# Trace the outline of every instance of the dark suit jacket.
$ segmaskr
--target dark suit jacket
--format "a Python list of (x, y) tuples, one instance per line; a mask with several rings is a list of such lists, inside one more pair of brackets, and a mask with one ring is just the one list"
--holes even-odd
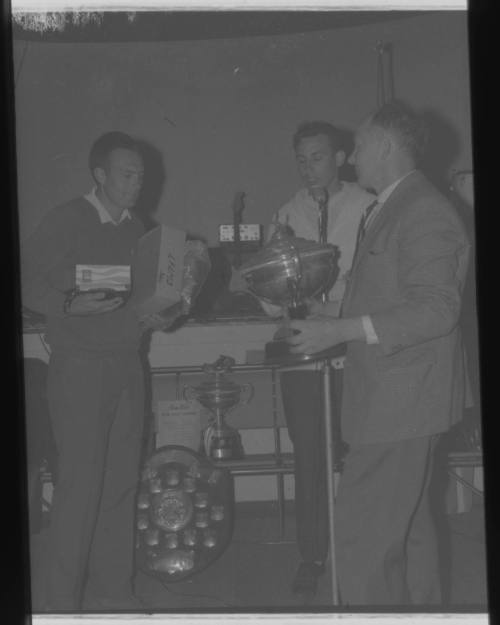
[(344, 383), (342, 403), (342, 423), (344, 439), (351, 445), (391, 442), (443, 432), (460, 419), (464, 398), (465, 377), (462, 344), (458, 324), (462, 291), (468, 265), (469, 245), (463, 226), (451, 204), (419, 171), (410, 174), (393, 191), (370, 226), (355, 258), (343, 303), (343, 317), (370, 315), (380, 343), (351, 342), (348, 346), (344, 372)]

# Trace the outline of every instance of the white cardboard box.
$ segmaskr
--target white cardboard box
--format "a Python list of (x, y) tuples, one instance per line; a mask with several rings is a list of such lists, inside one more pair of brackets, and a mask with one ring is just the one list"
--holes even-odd
[(144, 235), (139, 241), (137, 252), (133, 266), (132, 289), (132, 296), (135, 301), (139, 315), (159, 313), (180, 301), (182, 286), (186, 235), (184, 231), (160, 225)]

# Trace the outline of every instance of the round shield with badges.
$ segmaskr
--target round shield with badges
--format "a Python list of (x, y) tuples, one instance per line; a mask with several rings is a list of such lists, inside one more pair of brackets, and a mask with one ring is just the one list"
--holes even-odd
[(217, 467), (210, 460), (188, 448), (180, 446), (165, 446), (155, 451), (146, 463), (142, 472), (136, 507), (136, 534), (137, 564), (141, 570), (170, 582), (179, 581), (205, 568), (221, 555), (231, 540), (233, 524), (234, 489), (232, 476), (227, 469)]

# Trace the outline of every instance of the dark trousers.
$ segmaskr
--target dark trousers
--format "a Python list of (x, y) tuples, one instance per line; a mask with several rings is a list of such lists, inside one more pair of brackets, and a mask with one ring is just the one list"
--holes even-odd
[[(323, 407), (322, 372), (312, 371), (291, 371), (281, 373), (280, 380), (284, 412), (290, 438), (293, 444), (295, 461), (295, 507), (298, 550), (303, 561), (325, 561), (328, 549), (328, 518), (326, 468)], [(341, 383), (339, 371), (332, 370), (332, 426), (336, 448), (340, 442), (340, 433), (338, 404), (339, 392)]]
[(53, 353), (50, 360), (48, 382), (49, 409), (58, 453), (59, 471), (53, 499), (49, 532), (48, 559), (45, 573), (46, 591), (46, 609), (79, 611), (86, 586), (91, 595), (97, 597), (120, 597), (132, 592), (134, 500), (138, 481), (144, 410), (144, 382), (142, 365), (137, 354), (123, 354), (111, 356)]
[(433, 436), (383, 444), (365, 445), (352, 448), (346, 457), (336, 499), (335, 529), (338, 576), (341, 599), (344, 605), (434, 605), (440, 602), (440, 579), (437, 555), (437, 541), (429, 501), (429, 484), (431, 480), (434, 450), (438, 436)]

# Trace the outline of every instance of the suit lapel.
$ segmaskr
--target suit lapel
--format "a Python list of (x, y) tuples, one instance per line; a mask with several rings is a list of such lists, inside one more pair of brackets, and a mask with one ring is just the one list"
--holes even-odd
[(378, 234), (400, 209), (402, 201), (405, 201), (405, 197), (409, 192), (412, 196), (416, 190), (426, 178), (418, 171), (408, 175), (396, 188), (381, 208), (373, 223), (369, 227), (364, 238), (361, 242), (352, 266), (345, 293), (343, 305), (343, 310), (348, 310), (350, 300), (358, 266), (363, 260), (371, 247)]
[(401, 206), (401, 198), (416, 184), (423, 178), (422, 174), (417, 171), (408, 175), (396, 188), (383, 205), (378, 213), (375, 217), (373, 223), (369, 225), (366, 234), (361, 242), (351, 270), (353, 272), (366, 255), (377, 235), (391, 219)]

